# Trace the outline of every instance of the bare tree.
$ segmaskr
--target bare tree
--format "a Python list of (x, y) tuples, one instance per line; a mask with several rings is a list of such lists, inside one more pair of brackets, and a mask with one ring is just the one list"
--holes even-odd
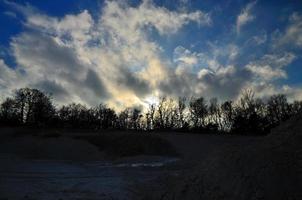
[(84, 106), (80, 104), (72, 103), (70, 105), (64, 106), (58, 111), (60, 119), (65, 123), (65, 125), (73, 127), (85, 127), (88, 120), (87, 117), (87, 113), (88, 109)]
[(176, 105), (173, 99), (171, 98), (162, 97), (157, 107), (155, 115), (155, 128), (160, 129), (168, 129), (175, 128), (175, 123), (177, 119), (177, 112)]
[(1, 104), (0, 109), (0, 123), (6, 125), (17, 125), (22, 123), (20, 120), (18, 113), (18, 111), (16, 106), (16, 102), (14, 99), (10, 98), (6, 98)]
[(21, 88), (21, 89), (15, 91), (15, 98), (16, 106), (18, 111), (19, 119), (21, 123), (32, 124), (37, 124), (37, 123), (41, 124), (46, 123), (53, 117), (55, 113), (55, 109), (52, 103), (50, 96), (36, 89), (25, 88)]
[(267, 104), (267, 108), (269, 121), (271, 125), (279, 124), (282, 121), (288, 118), (290, 114), (289, 111), (289, 104), (288, 104), (286, 96), (284, 94), (280, 94), (278, 95), (274, 95), (270, 97)]
[(291, 115), (294, 115), (302, 113), (302, 101), (294, 101), (291, 106)]
[(151, 130), (154, 129), (154, 122), (155, 124), (154, 120), (155, 112), (156, 109), (154, 104), (151, 104), (151, 106), (150, 104), (146, 114), (146, 124), (147, 122), (146, 126), (147, 130)]
[(220, 104), (219, 106), (217, 98), (213, 98), (210, 100), (209, 113), (209, 119), (210, 123), (211, 123), (215, 126), (216, 126), (221, 130), (223, 128), (222, 125), (222, 113), (220, 108)]
[(97, 108), (97, 116), (98, 129), (103, 129), (114, 128), (116, 123), (117, 117), (117, 116), (114, 110), (110, 108), (109, 108), (105, 105), (104, 104), (100, 104)]
[(83, 128), (104, 129), (113, 128), (142, 130), (165, 129), (185, 129), (194, 128), (214, 131), (228, 131), (242, 134), (246, 133), (259, 134), (267, 133), (273, 127), (292, 116), (302, 113), (302, 101), (296, 101), (289, 103), (285, 95), (281, 94), (272, 96), (265, 102), (259, 98), (255, 98), (255, 93), (251, 90), (245, 90), (242, 94), (240, 99), (235, 103), (228, 101), (219, 104), (217, 98), (210, 99), (209, 104), (203, 97), (197, 98), (191, 98), (188, 103), (186, 97), (180, 97), (177, 99), (162, 97), (157, 105), (151, 104), (145, 113), (136, 108), (128, 108), (124, 110), (117, 115), (114, 110), (108, 107), (104, 104), (101, 104), (96, 107), (87, 107), (80, 104), (73, 103), (63, 106), (57, 110), (52, 102), (51, 96), (36, 89), (24, 88), (14, 91), (13, 98), (7, 98), (0, 104), (0, 125), (23, 125), (38, 126), (42, 125), (78, 128)]
[(141, 127), (141, 119), (142, 117), (141, 110), (137, 109), (138, 108), (133, 108), (131, 111), (130, 122), (131, 124), (130, 128), (136, 130), (140, 129)]
[(186, 97), (180, 97), (179, 96), (178, 101), (177, 110), (178, 118), (177, 122), (178, 120), (177, 128), (185, 128), (186, 126), (185, 116), (186, 102)]
[(191, 98), (191, 99), (189, 107), (191, 118), (191, 119), (193, 123), (193, 127), (196, 128), (201, 128), (205, 127), (206, 123), (206, 117), (208, 113), (207, 106), (205, 99), (202, 97), (196, 99), (195, 98)]
[(234, 118), (235, 110), (234, 112), (233, 102), (231, 101), (226, 101), (221, 105), (222, 119), (222, 125), (223, 129), (227, 131), (231, 130), (232, 127), (234, 122)]
[(130, 122), (129, 124), (130, 119), (129, 121), (130, 115), (130, 110), (131, 109), (127, 108), (121, 112), (120, 113), (118, 116), (118, 127), (121, 129), (129, 129), (130, 125), (129, 126)]
[(240, 133), (240, 134), (244, 133), (253, 134), (262, 134), (266, 131), (267, 127), (266, 109), (264, 104), (262, 100), (260, 99), (256, 99), (253, 91), (251, 90), (247, 90), (245, 91), (244, 91), (240, 99), (238, 104), (235, 108), (235, 112), (234, 119), (232, 127), (232, 132)]

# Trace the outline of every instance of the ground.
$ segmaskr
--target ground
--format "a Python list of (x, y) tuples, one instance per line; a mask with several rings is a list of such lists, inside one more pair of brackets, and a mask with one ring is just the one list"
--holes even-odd
[(12, 200), (17, 199), (142, 199), (257, 199), (302, 199), (301, 189), (302, 167), (302, 123), (301, 116), (290, 120), (273, 130), (271, 134), (267, 136), (202, 135), (185, 133), (151, 133), (169, 142), (177, 151), (178, 155), (137, 155), (129, 157), (109, 157), (96, 146), (86, 140), (76, 139), (67, 133), (59, 137), (42, 137), (23, 135), (14, 135), (14, 129), (1, 129), (2, 139), (0, 143), (0, 199)]

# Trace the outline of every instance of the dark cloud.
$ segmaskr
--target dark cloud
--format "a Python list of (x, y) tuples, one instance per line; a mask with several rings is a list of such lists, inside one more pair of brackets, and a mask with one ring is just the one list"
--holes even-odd
[[(43, 89), (48, 92), (52, 92), (54, 97), (61, 103), (64, 103), (71, 100), (76, 101), (81, 101), (93, 105), (97, 104), (102, 100), (107, 99), (109, 95), (102, 81), (96, 72), (88, 68), (83, 62), (79, 60), (78, 56), (73, 48), (68, 47), (58, 43), (53, 37), (41, 33), (33, 32), (28, 32), (20, 35), (14, 38), (11, 44), (18, 64), (25, 72), (28, 83), (24, 83), (24, 86), (31, 85)], [(74, 96), (79, 98), (77, 99), (73, 99)]]
[(83, 67), (73, 49), (68, 47), (63, 46), (58, 44), (53, 38), (42, 33), (34, 32), (24, 33), (14, 38), (11, 44), (18, 63), (21, 65), (31, 67), (39, 65), (43, 71), (49, 70), (52, 71), (58, 70), (60, 73), (60, 75), (65, 75), (67, 78), (70, 73), (75, 75), (81, 71)]
[[(15, 60), (17, 70), (11, 70), (4, 62), (0, 63), (0, 90), (5, 92), (16, 87), (32, 86), (53, 93), (54, 98), (61, 104), (72, 101), (89, 105), (95, 105), (102, 101), (108, 105), (124, 107), (140, 104), (152, 96), (165, 95), (174, 97), (181, 96), (203, 96), (207, 98), (216, 97), (223, 99), (235, 99), (243, 88), (251, 86), (257, 89), (257, 85), (264, 86), (257, 91), (277, 91), (277, 85), (266, 74), (280, 75), (273, 72), (274, 66), (280, 71), (285, 73), (285, 67), (292, 63), (297, 54), (286, 52), (281, 48), (280, 52), (273, 48), (260, 50), (255, 49), (264, 44), (268, 46), (283, 47), (295, 42), (295, 48), (301, 47), (301, 37), (297, 37), (301, 31), (301, 15), (297, 13), (291, 15), (289, 24), (284, 31), (280, 30), (280, 37), (270, 37), (268, 32), (263, 32), (254, 36), (242, 46), (235, 38), (226, 38), (215, 41), (204, 41), (206, 48), (198, 49), (191, 45), (189, 49), (179, 46), (175, 48), (173, 58), (169, 57), (169, 48), (165, 49), (165, 41), (158, 38), (164, 35), (168, 37), (177, 33), (190, 22), (197, 22), (201, 25), (210, 25), (210, 17), (201, 11), (191, 12), (183, 12), (173, 11), (157, 5), (151, 1), (144, 2), (136, 7), (123, 3), (108, 1), (104, 6), (98, 18), (93, 18), (87, 9), (79, 14), (70, 14), (63, 16), (49, 16), (30, 6), (7, 2), (7, 5), (24, 15), (24, 32), (11, 38), (11, 55)], [(251, 9), (256, 2), (252, 2), (243, 10), (237, 20), (238, 30), (254, 19)], [(249, 70), (248, 65), (252, 65), (254, 70)], [(289, 90), (302, 94), (300, 90)], [(274, 86), (265, 87), (269, 83)], [(150, 32), (150, 27), (156, 30)], [(158, 33), (156, 37), (151, 32)], [(243, 32), (239, 35), (244, 37)]]
[(97, 73), (94, 71), (90, 69), (89, 68), (85, 82), (86, 83), (85, 85), (94, 92), (96, 96), (100, 97), (102, 99), (107, 99), (111, 96), (110, 95), (104, 85), (102, 81), (99, 77)]
[(163, 95), (167, 95), (177, 97), (182, 96), (186, 96), (188, 97), (196, 94), (194, 89), (197, 81), (197, 79), (196, 75), (188, 73), (180, 75), (180, 76), (175, 74), (174, 72), (171, 72), (172, 76), (171, 74), (167, 79), (160, 82), (158, 87)]
[(122, 68), (118, 77), (118, 82), (124, 87), (134, 92), (137, 96), (142, 97), (145, 95), (149, 94), (151, 91), (151, 89), (148, 83), (148, 82), (145, 81), (138, 77), (127, 69), (123, 68)]
[(235, 68), (230, 72), (226, 72), (208, 73), (202, 76), (200, 79), (198, 84), (202, 84), (206, 88), (204, 92), (210, 97), (218, 97), (224, 100), (228, 99), (232, 99), (236, 98), (243, 88), (249, 84), (252, 79), (253, 76), (251, 72), (245, 69), (235, 69)]
[(43, 91), (45, 91), (53, 96), (55, 100), (60, 101), (67, 101), (66, 97), (69, 96), (68, 91), (65, 89), (59, 84), (54, 81), (44, 80), (46, 81), (42, 81), (34, 84), (30, 87), (41, 89)]

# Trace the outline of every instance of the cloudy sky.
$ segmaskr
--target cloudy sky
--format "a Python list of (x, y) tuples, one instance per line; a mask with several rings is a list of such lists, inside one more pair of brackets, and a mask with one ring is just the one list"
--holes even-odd
[(223, 100), (236, 98), (241, 91), (247, 88), (253, 89), (260, 97), (278, 93), (285, 93), (292, 99), (302, 99), (302, 4), (300, 0), (285, 1), (267, 0), (246, 1), (242, 0), (136, 0), (99, 1), (93, 0), (56, 1), (50, 0), (34, 0), (22, 1), (0, 0), (0, 93), (2, 98), (10, 94), (13, 89), (24, 87), (38, 88), (52, 94), (57, 105), (72, 102), (77, 102), (92, 106), (102, 102), (119, 109), (126, 107), (156, 102), (157, 98), (164, 95), (175, 97), (182, 96), (203, 96), (207, 98), (217, 97)]

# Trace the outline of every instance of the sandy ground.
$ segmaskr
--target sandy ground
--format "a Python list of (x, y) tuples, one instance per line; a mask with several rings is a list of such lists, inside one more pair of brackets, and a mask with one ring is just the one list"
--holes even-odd
[(272, 134), (264, 137), (186, 134), (182, 133), (163, 133), (159, 135), (170, 141), (182, 156), (178, 158), (170, 158), (154, 156), (140, 156), (112, 161), (105, 160), (103, 154), (94, 146), (84, 141), (76, 140), (66, 137), (44, 139), (33, 137), (24, 137), (12, 138), (8, 136), (1, 140), (0, 145), (0, 199), (124, 199), (239, 199), (302, 199), (301, 187), (302, 171), (302, 122), (301, 117), (290, 120), (274, 130)]
[(183, 174), (178, 177), (167, 178), (159, 185), (152, 185), (147, 189), (140, 193), (139, 199), (224, 199), (234, 200), (251, 199), (266, 199), (295, 200), (302, 199), (302, 117), (297, 117), (286, 122), (272, 131), (270, 135), (264, 137), (210, 136), (191, 136), (186, 139), (184, 139), (188, 145), (181, 145), (181, 136), (175, 137), (169, 136), (171, 141), (185, 154), (184, 161), (195, 164), (188, 170), (184, 170)]
[(17, 159), (11, 160), (6, 160), (2, 158), (2, 163), (6, 161), (6, 166), (1, 166), (0, 178), (1, 177), (0, 191), (2, 199), (129, 199), (130, 186), (142, 182), (146, 182), (160, 175), (165, 170), (152, 169), (156, 167), (146, 167), (146, 162), (143, 170), (138, 163), (134, 163), (135, 166), (131, 163), (114, 164), (93, 161), (82, 163), (71, 161), (41, 160), (23, 160)]
[[(173, 158), (157, 156), (144, 156), (126, 157), (114, 160), (106, 160), (102, 152), (99, 152), (98, 148), (88, 143), (87, 141), (74, 139), (70, 137), (45, 138), (30, 136), (24, 136), (14, 137), (10, 134), (4, 134), (0, 143), (0, 199), (7, 199), (11, 200), (26, 199), (38, 200), (43, 199), (50, 200), (67, 199), (131, 199), (132, 189), (133, 185), (149, 182), (164, 174), (171, 174), (176, 173), (178, 169), (174, 168), (167, 169), (167, 166), (179, 162), (179, 158)], [(1, 132), (9, 132), (6, 129)]]

